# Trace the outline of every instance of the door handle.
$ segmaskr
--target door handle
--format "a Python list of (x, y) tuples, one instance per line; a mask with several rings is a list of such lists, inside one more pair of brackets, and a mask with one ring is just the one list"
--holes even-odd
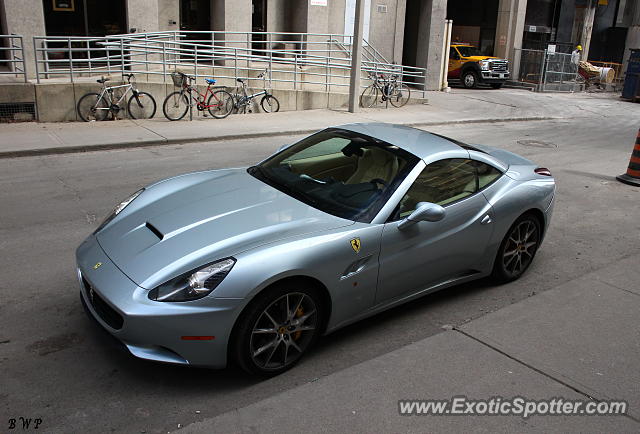
[(492, 220), (490, 216), (489, 215), (485, 215), (481, 220), (480, 223), (484, 225), (486, 225), (492, 223)]

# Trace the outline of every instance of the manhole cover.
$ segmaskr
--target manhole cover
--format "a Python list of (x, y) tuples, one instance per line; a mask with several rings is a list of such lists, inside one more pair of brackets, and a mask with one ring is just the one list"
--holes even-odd
[(533, 140), (518, 140), (517, 143), (524, 146), (542, 148), (557, 148), (557, 145), (553, 143), (541, 141)]

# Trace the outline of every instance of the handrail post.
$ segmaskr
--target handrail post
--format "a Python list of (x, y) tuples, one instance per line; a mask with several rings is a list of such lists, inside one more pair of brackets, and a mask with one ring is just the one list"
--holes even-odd
[(27, 63), (25, 58), (24, 49), (24, 40), (22, 35), (19, 36), (20, 43), (20, 47), (22, 59), (24, 82), (26, 83), (28, 82), (27, 73)]
[(163, 83), (166, 83), (166, 45), (165, 41), (162, 41), (162, 56), (163, 62), (162, 60), (163, 72)]
[(121, 66), (121, 73), (124, 79), (125, 68), (124, 61), (124, 55), (123, 38), (120, 38), (120, 42)]
[(39, 85), (40, 84), (40, 80), (38, 64), (38, 56), (37, 41), (37, 37), (34, 36), (33, 39), (34, 52), (35, 66), (36, 81)]
[(198, 46), (196, 43), (194, 46), (194, 75), (196, 79), (196, 86), (197, 86), (198, 68), (197, 70), (198, 60)]
[(86, 40), (87, 57), (88, 61), (89, 71), (89, 75), (93, 74), (92, 73), (91, 53), (90, 51), (89, 40)]
[(71, 42), (71, 38), (69, 36), (68, 41), (68, 51), (70, 70), (70, 79), (72, 84), (74, 82), (74, 78), (73, 76), (74, 72), (73, 63), (73, 55)]

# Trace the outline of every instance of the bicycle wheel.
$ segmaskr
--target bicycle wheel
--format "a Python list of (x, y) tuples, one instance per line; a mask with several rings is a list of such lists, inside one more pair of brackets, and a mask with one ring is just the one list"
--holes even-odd
[(233, 113), (236, 114), (245, 114), (247, 110), (247, 106), (252, 103), (252, 101), (247, 99), (242, 95), (236, 93), (233, 97), (234, 104)]
[(109, 112), (109, 106), (103, 97), (102, 99), (98, 93), (87, 93), (78, 101), (77, 108), (77, 112), (80, 118), (85, 122), (96, 121), (101, 121), (106, 119)]
[(211, 115), (215, 118), (220, 119), (226, 118), (233, 110), (234, 106), (233, 97), (230, 93), (224, 90), (217, 90), (210, 96), (207, 102), (208, 110)]
[(131, 96), (128, 102), (127, 108), (129, 115), (132, 119), (149, 119), (154, 117), (156, 110), (156, 103), (152, 95), (146, 92), (137, 92)]
[(401, 84), (396, 84), (391, 92), (389, 99), (391, 103), (394, 107), (401, 107), (405, 105), (408, 101), (410, 97), (410, 88), (406, 84), (400, 83)]
[(189, 102), (186, 94), (179, 91), (177, 91), (168, 95), (165, 99), (163, 105), (163, 112), (166, 118), (172, 121), (176, 121), (182, 119), (186, 114), (188, 110), (189, 106)]
[(374, 84), (370, 84), (362, 93), (360, 99), (360, 103), (361, 107), (366, 108), (374, 107), (377, 103), (378, 97), (378, 89)]
[(269, 113), (271, 113), (278, 112), (280, 108), (280, 104), (276, 97), (272, 95), (265, 95), (261, 100), (261, 106), (264, 112)]

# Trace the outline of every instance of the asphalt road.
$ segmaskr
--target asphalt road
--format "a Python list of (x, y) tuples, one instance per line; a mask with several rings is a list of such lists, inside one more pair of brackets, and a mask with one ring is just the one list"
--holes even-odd
[(41, 418), (45, 432), (164, 432), (245, 405), (440, 332), (445, 324), (460, 324), (553, 287), (639, 251), (640, 220), (636, 217), (640, 189), (618, 183), (613, 177), (626, 170), (638, 127), (635, 113), (610, 113), (603, 99), (581, 117), (567, 120), (437, 127), (431, 130), (473, 143), (485, 143), (518, 152), (551, 169), (560, 187), (550, 233), (530, 270), (520, 281), (498, 287), (485, 280), (449, 289), (366, 320), (323, 338), (313, 352), (296, 368), (276, 378), (260, 382), (233, 368), (221, 371), (182, 368), (141, 361), (115, 349), (110, 338), (86, 318), (79, 301), (74, 266), (74, 248), (90, 233), (116, 202), (152, 181), (189, 171), (249, 165), (297, 138), (283, 137), (50, 156), (0, 160), (0, 373), (0, 432), (8, 429), (8, 418)]

